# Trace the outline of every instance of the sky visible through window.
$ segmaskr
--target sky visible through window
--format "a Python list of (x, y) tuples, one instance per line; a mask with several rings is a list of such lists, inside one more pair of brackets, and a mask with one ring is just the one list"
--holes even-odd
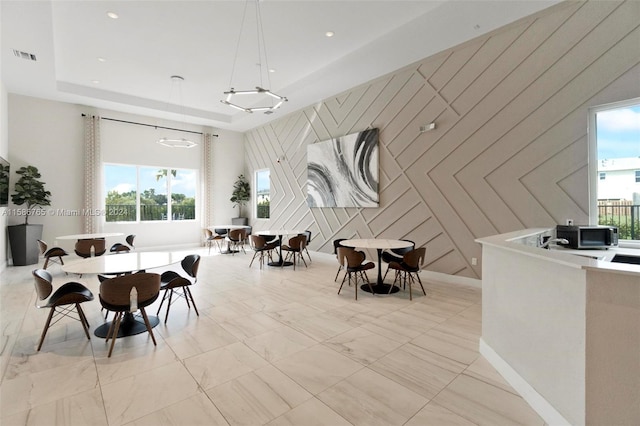
[(599, 160), (618, 158), (640, 158), (640, 105), (622, 108), (604, 111), (597, 113), (597, 148)]

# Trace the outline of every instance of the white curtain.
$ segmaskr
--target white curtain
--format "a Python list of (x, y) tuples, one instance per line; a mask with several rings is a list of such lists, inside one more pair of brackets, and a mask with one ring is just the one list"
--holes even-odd
[[(99, 198), (100, 196), (101, 169), (100, 126), (100, 116), (85, 115), (84, 120), (84, 127), (85, 131), (84, 142), (84, 177), (85, 187), (83, 205), (85, 212), (97, 212), (101, 205)], [(103, 217), (99, 215), (86, 213), (83, 216), (83, 223), (84, 233), (93, 233), (101, 231)]]
[(201, 171), (202, 193), (201, 198), (202, 202), (201, 215), (201, 222), (203, 227), (207, 227), (212, 225), (213, 217), (213, 199), (212, 195), (213, 185), (213, 143), (212, 143), (214, 135), (205, 132), (202, 136), (202, 157)]

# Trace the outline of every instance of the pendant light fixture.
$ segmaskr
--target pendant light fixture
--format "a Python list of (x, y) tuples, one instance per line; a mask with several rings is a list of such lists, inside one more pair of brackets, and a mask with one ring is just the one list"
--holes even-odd
[[(167, 147), (174, 148), (192, 148), (198, 144), (188, 139), (182, 138), (173, 138), (163, 137), (156, 141), (159, 144)], [(184, 106), (182, 100), (182, 96), (181, 85), (184, 80), (183, 76), (173, 75), (170, 77), (172, 81), (172, 87), (171, 92), (173, 92), (174, 86), (178, 86), (178, 95), (181, 111), (183, 122), (185, 121), (184, 116)], [(170, 92), (169, 100), (171, 100), (171, 94)]]
[[(250, 113), (262, 111), (266, 114), (273, 113), (275, 109), (279, 108), (284, 102), (289, 101), (286, 97), (275, 94), (268, 89), (263, 88), (264, 84), (263, 76), (266, 76), (266, 82), (269, 87), (270, 83), (269, 74), (270, 70), (268, 65), (266, 47), (259, 4), (259, 0), (246, 0), (239, 33), (229, 86), (230, 90), (224, 92), (225, 98), (221, 102), (235, 109)], [(248, 6), (251, 1), (255, 4), (256, 34), (257, 32), (257, 48), (258, 60), (257, 64), (259, 71), (259, 85), (255, 85), (255, 89), (241, 90), (235, 90), (233, 87), (235, 69), (239, 54), (240, 43), (244, 29)], [(236, 100), (246, 95), (255, 95), (247, 98), (262, 106), (242, 106), (242, 100)], [(263, 71), (263, 63), (264, 65), (264, 74)]]

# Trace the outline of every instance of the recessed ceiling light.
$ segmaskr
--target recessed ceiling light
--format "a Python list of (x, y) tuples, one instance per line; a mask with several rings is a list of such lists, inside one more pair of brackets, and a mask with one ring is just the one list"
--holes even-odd
[(100, 80), (92, 80), (92, 83), (95, 84), (99, 84), (100, 82)]
[(107, 11), (107, 16), (112, 19), (118, 19), (119, 17), (119, 15), (117, 13), (110, 11), (108, 13)]
[(274, 73), (277, 71), (275, 69), (271, 68), (269, 70), (270, 73)]
[(102, 57), (99, 57), (96, 59), (100, 62), (106, 62), (106, 59)]
[(326, 37), (332, 37), (336, 34), (332, 31), (327, 31), (325, 34)]

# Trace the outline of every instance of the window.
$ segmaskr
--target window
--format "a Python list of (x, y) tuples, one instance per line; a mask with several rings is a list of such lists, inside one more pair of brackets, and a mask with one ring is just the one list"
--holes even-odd
[(255, 172), (255, 195), (254, 199), (256, 200), (256, 218), (262, 219), (266, 219), (270, 218), (270, 169), (263, 169)]
[(196, 170), (194, 170), (108, 164), (104, 165), (105, 186), (105, 200), (106, 222), (112, 222), (191, 220), (195, 219)]
[(612, 104), (591, 108), (589, 115), (589, 131), (590, 223), (618, 226), (620, 240), (640, 240), (640, 98), (637, 98)]

